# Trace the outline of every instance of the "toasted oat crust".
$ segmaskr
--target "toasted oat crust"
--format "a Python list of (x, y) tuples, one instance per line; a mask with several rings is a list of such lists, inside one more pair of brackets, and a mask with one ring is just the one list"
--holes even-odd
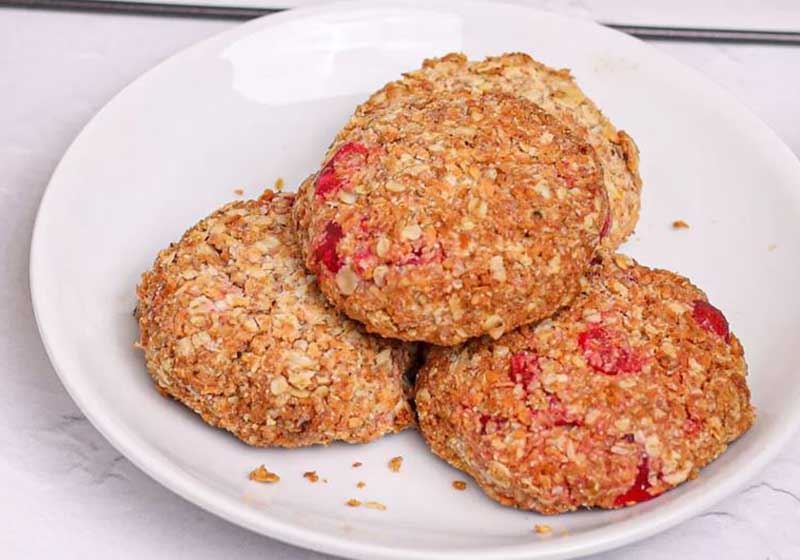
[[(406, 91), (425, 88), (436, 91), (464, 88), (474, 91), (501, 91), (521, 96), (535, 103), (569, 127), (580, 138), (593, 146), (604, 168), (604, 182), (610, 199), (611, 217), (607, 234), (603, 239), (603, 247), (614, 250), (634, 231), (638, 219), (642, 181), (638, 173), (639, 159), (638, 150), (632, 138), (626, 132), (616, 129), (600, 110), (579, 88), (569, 70), (551, 68), (522, 53), (511, 53), (471, 62), (461, 53), (452, 53), (443, 57), (426, 60), (421, 69), (407, 73), (400, 82)], [(384, 103), (386, 96), (397, 96), (398, 82), (393, 82), (378, 92), (364, 105)]]
[(304, 269), (289, 219), (294, 195), (267, 193), (261, 199), (228, 204), (187, 231), (181, 240), (159, 254), (151, 271), (145, 273), (137, 290), (139, 301), (136, 313), (140, 329), (139, 345), (144, 351), (148, 369), (160, 391), (184, 403), (211, 425), (225, 428), (250, 445), (293, 447), (334, 441), (363, 442), (412, 426), (413, 415), (408, 399), (411, 387), (405, 375), (413, 359), (414, 346), (367, 335), (359, 325), (335, 311), (320, 293), (313, 276)]
[(495, 341), (479, 338), (456, 348), (432, 348), (417, 380), (416, 399), (420, 429), (435, 454), (471, 475), (490, 497), (506, 505), (552, 514), (587, 507), (616, 508), (649, 499), (695, 476), (753, 424), (755, 415), (749, 400), (743, 349), (719, 311), (709, 305), (704, 294), (684, 278), (670, 272), (646, 268), (619, 254), (596, 265), (575, 304), (540, 324), (523, 327)]
[[(399, 93), (401, 102), (373, 100), (360, 108), (336, 138), (320, 171), (302, 183), (294, 213), (307, 266), (318, 275), (321, 289), (339, 309), (380, 335), (449, 345), (486, 332), (494, 336), (549, 315), (576, 296), (580, 275), (585, 271), (599, 243), (600, 232), (608, 212), (601, 168), (592, 147), (577, 140), (568, 129), (528, 100), (505, 94), (446, 91), (434, 94), (424, 88)], [(394, 88), (399, 92), (407, 86), (401, 83)]]

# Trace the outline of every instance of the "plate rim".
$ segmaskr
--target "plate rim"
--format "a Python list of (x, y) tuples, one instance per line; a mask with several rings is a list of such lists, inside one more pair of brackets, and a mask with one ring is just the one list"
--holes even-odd
[[(45, 236), (41, 224), (57, 180), (65, 163), (95, 121), (109, 110), (135, 85), (195, 50), (200, 50), (212, 42), (245, 36), (251, 28), (265, 29), (289, 20), (327, 12), (335, 13), (368, 5), (357, 0), (346, 0), (325, 4), (315, 4), (261, 17), (218, 33), (185, 47), (134, 78), (107, 101), (80, 130), (57, 164), (40, 199), (33, 226), (29, 256), (29, 280), (32, 307), (38, 331), (49, 360), (60, 381), (80, 410), (109, 443), (148, 476), (175, 494), (220, 518), (265, 536), (303, 548), (344, 557), (394, 560), (432, 558), (441, 560), (482, 559), (514, 560), (534, 557), (542, 559), (572, 558), (609, 550), (649, 537), (672, 527), (705, 510), (742, 487), (765, 468), (800, 429), (800, 405), (786, 415), (790, 420), (780, 429), (775, 429), (759, 454), (754, 457), (747, 470), (736, 471), (710, 487), (701, 500), (674, 502), (659, 515), (643, 522), (635, 517), (564, 539), (507, 545), (441, 550), (411, 547), (397, 548), (321, 533), (233, 503), (218, 491), (202, 485), (167, 458), (152, 449), (125, 425), (104, 414), (102, 406), (90, 403), (75, 381), (75, 375), (65, 370), (47, 332), (42, 296), (40, 247)], [(746, 119), (749, 130), (756, 129), (780, 152), (779, 157), (792, 164), (800, 180), (800, 160), (773, 130), (726, 89), (692, 68), (642, 41), (589, 20), (538, 9), (520, 1), (443, 0), (427, 3), (422, 0), (382, 0), (368, 4), (374, 10), (431, 6), (455, 11), (465, 4), (488, 6), (507, 5), (545, 17), (581, 23), (644, 45), (662, 59), (671, 63), (737, 111), (738, 118)]]

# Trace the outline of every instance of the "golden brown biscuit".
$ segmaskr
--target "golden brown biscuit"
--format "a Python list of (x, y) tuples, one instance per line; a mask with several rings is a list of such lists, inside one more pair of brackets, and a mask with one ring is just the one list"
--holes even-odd
[(400, 81), (391, 83), (375, 94), (364, 105), (365, 113), (373, 103), (381, 107), (390, 98), (396, 99), (401, 95), (425, 89), (435, 92), (457, 89), (467, 89), (471, 91), (500, 91), (521, 96), (535, 103), (569, 127), (577, 137), (593, 146), (604, 169), (604, 182), (609, 196), (611, 212), (603, 240), (603, 247), (614, 250), (634, 231), (638, 219), (640, 203), (641, 179), (638, 172), (639, 159), (638, 150), (632, 138), (622, 130), (618, 131), (599, 109), (581, 90), (568, 70), (551, 68), (522, 53), (511, 53), (471, 62), (461, 53), (451, 53), (441, 58), (426, 60), (421, 69), (406, 74)]
[(258, 200), (230, 203), (188, 230), (181, 240), (160, 253), (151, 271), (144, 274), (138, 289), (139, 346), (144, 350), (148, 369), (160, 391), (184, 403), (212, 425), (227, 429), (249, 445), (293, 447), (334, 441), (365, 442), (412, 426), (413, 416), (409, 401), (410, 384), (405, 375), (413, 359), (414, 346), (366, 334), (361, 326), (338, 313), (319, 291), (313, 276), (304, 269), (289, 218), (294, 195), (267, 192)]
[(421, 90), (403, 97), (403, 102), (360, 108), (334, 141), (320, 172), (308, 178), (300, 187), (295, 215), (307, 266), (318, 276), (321, 289), (339, 309), (383, 336), (449, 345), (483, 333), (500, 336), (503, 332), (547, 316), (570, 301), (579, 289), (579, 276), (586, 270), (599, 242), (602, 226), (608, 213), (602, 171), (591, 146), (576, 140), (568, 129), (528, 100), (504, 94), (459, 91), (432, 93)]
[(495, 341), (483, 337), (454, 348), (432, 348), (417, 379), (416, 400), (420, 429), (435, 454), (471, 475), (489, 496), (505, 505), (552, 514), (587, 507), (617, 508), (650, 499), (698, 474), (700, 468), (712, 461), (753, 424), (755, 414), (750, 404), (743, 349), (721, 312), (709, 304), (704, 294), (684, 278), (670, 272), (645, 268), (620, 255), (600, 259), (573, 305), (540, 324), (523, 327)]

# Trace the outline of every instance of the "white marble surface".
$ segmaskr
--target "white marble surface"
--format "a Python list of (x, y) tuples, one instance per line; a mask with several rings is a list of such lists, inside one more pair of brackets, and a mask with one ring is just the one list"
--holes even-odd
[[(92, 115), (118, 90), (148, 68), (183, 47), (234, 25), (228, 22), (97, 15), (0, 9), (0, 247), (3, 260), (0, 276), (0, 512), (0, 558), (183, 558), (263, 558), (292, 560), (326, 558), (248, 532), (203, 511), (160, 487), (118, 454), (86, 420), (63, 389), (43, 352), (32, 314), (28, 286), (28, 249), (35, 211), (49, 177), (67, 146)], [(597, 557), (593, 560), (655, 560), (724, 558), (728, 560), (795, 560), (800, 556), (800, 435), (745, 489), (704, 514), (654, 538)], [(728, 89), (776, 130), (796, 154), (800, 154), (800, 47), (783, 47), (658, 43), (654, 45), (698, 69)]]

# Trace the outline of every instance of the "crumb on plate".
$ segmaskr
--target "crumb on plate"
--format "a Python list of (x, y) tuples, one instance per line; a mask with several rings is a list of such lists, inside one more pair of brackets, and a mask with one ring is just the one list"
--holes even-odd
[(453, 481), (452, 482), (452, 487), (457, 490), (462, 491), (466, 490), (467, 484), (465, 481), (461, 480), (455, 480)]
[(552, 527), (546, 524), (537, 524), (534, 526), (534, 530), (537, 534), (544, 535), (550, 535), (552, 532)]
[(280, 477), (278, 474), (271, 472), (262, 464), (257, 468), (253, 470), (249, 473), (249, 479), (261, 483), (275, 483), (279, 481)]
[(683, 220), (675, 220), (672, 224), (672, 228), (677, 230), (680, 229), (689, 229), (689, 224)]
[(362, 505), (362, 501), (352, 498), (350, 498), (345, 502), (347, 506), (355, 508), (356, 507), (358, 507)]
[(361, 489), (365, 487), (366, 485), (367, 484), (363, 481), (358, 481), (356, 485), (357, 488)]
[(319, 477), (316, 472), (317, 471), (308, 471), (303, 473), (303, 477), (307, 479), (310, 483), (315, 483), (319, 481)]
[(399, 472), (401, 468), (403, 461), (403, 456), (396, 456), (391, 459), (388, 463), (389, 469), (393, 472)]
[(364, 506), (370, 509), (374, 509), (382, 511), (384, 511), (388, 508), (382, 503), (377, 501), (368, 501), (364, 503)]

